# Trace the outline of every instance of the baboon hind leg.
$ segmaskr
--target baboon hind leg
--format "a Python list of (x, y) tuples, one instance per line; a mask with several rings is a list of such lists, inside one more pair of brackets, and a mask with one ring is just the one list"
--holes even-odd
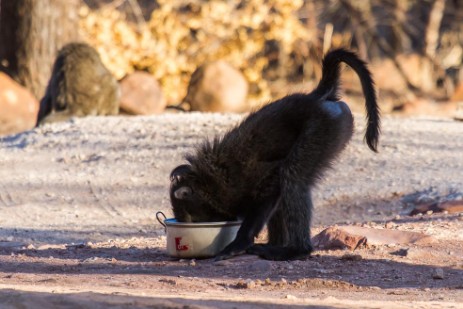
[(274, 216), (270, 220), (268, 225), (269, 235), (269, 243), (265, 245), (255, 245), (248, 249), (247, 253), (256, 254), (266, 259), (275, 260), (283, 260), (296, 259), (310, 255), (312, 248), (310, 233), (310, 226), (313, 209), (310, 188), (314, 186), (331, 163), (348, 142), (352, 134), (353, 122), (351, 113), (346, 104), (342, 102), (326, 102), (323, 108), (325, 113), (324, 117), (320, 117), (308, 123), (291, 150), (280, 170), (280, 195)]
[(307, 258), (313, 250), (310, 239), (310, 224), (312, 213), (312, 203), (308, 187), (291, 186), (291, 192), (286, 191), (286, 194), (290, 194), (292, 198), (279, 201), (277, 210), (267, 224), (269, 236), (269, 240), (267, 244), (257, 244), (248, 249), (246, 253), (255, 254), (265, 259), (272, 260), (289, 260)]

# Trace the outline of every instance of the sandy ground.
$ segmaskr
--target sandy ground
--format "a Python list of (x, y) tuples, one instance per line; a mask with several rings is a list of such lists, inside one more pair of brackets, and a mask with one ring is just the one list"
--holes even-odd
[(459, 214), (429, 214), (418, 217), (406, 216), (413, 204), (426, 200), (463, 199), (463, 123), (443, 118), (400, 118), (384, 117), (380, 154), (371, 153), (362, 141), (363, 119), (358, 116), (356, 133), (352, 142), (315, 192), (314, 234), (330, 224), (348, 224), (418, 232), (433, 236), (434, 243), (373, 246), (355, 250), (353, 259), (342, 250), (318, 251), (309, 259), (289, 262), (268, 262), (249, 255), (218, 263), (208, 260), (176, 260), (166, 255), (164, 232), (154, 215), (159, 209), (169, 215), (168, 176), (172, 168), (183, 162), (182, 156), (204, 137), (223, 132), (241, 119), (241, 115), (193, 114), (167, 114), (150, 117), (115, 117), (75, 119), (0, 139), (0, 308), (257, 308), (463, 308), (463, 216)]

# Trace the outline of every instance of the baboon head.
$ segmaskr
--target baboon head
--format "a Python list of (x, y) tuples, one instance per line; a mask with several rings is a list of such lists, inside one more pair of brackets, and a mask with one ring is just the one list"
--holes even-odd
[(190, 165), (185, 165), (177, 166), (171, 173), (170, 178), (171, 182), (170, 187), (170, 196), (173, 212), (176, 219), (181, 222), (203, 222), (226, 221), (237, 219), (219, 211), (221, 209), (215, 206), (218, 201), (216, 197), (217, 193), (214, 189), (214, 183), (206, 180), (195, 173)]

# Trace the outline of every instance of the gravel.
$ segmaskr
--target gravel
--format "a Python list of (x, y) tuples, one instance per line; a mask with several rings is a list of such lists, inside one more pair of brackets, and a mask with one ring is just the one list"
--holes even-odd
[[(78, 118), (42, 127), (16, 135), (0, 138), (0, 239), (28, 242), (81, 243), (106, 240), (110, 238), (129, 238), (145, 233), (160, 235), (163, 231), (154, 216), (159, 209), (170, 215), (168, 190), (170, 170), (184, 162), (183, 155), (192, 150), (203, 138), (222, 133), (240, 121), (243, 116), (235, 114), (179, 113), (167, 113), (158, 116), (140, 117), (96, 117)], [(391, 218), (406, 213), (410, 203), (418, 200), (435, 199), (444, 197), (457, 199), (463, 196), (463, 123), (451, 119), (423, 117), (406, 118), (383, 116), (379, 154), (372, 153), (363, 142), (364, 118), (356, 116), (357, 125), (353, 140), (314, 192), (315, 215), (314, 225), (364, 221), (386, 216)]]

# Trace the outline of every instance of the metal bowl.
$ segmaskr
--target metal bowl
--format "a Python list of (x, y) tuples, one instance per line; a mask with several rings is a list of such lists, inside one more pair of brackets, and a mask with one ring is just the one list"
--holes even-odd
[[(215, 256), (234, 240), (242, 222), (238, 221), (210, 222), (191, 223), (179, 222), (174, 218), (167, 219), (165, 215), (161, 212), (156, 212), (156, 219), (165, 227), (167, 242), (167, 252), (170, 256), (178, 258), (207, 258)], [(165, 218), (160, 219), (160, 215)]]

